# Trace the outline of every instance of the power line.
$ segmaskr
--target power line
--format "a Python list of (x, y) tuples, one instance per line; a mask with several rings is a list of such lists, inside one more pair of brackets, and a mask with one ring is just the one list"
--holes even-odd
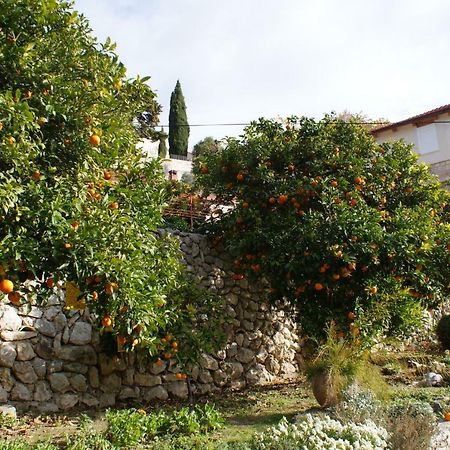
[[(252, 123), (212, 123), (210, 124), (181, 124), (176, 126), (181, 127), (186, 127), (184, 126), (193, 127), (213, 127), (236, 126), (248, 126)], [(349, 122), (349, 123), (361, 125), (395, 125), (395, 123), (387, 122)], [(437, 121), (431, 122), (437, 124), (445, 124), (450, 123), (450, 120), (443, 120), (441, 121)], [(169, 128), (169, 125), (164, 124), (160, 124), (155, 127)]]
[[(203, 123), (205, 124), (182, 124), (176, 126), (180, 127), (216, 127), (239, 126), (248, 126), (253, 123), (247, 122), (249, 123), (213, 123), (209, 124)], [(396, 122), (349, 122), (349, 123), (361, 125), (378, 125), (382, 126), (387, 125), (396, 125)], [(429, 124), (446, 124), (450, 123), (450, 120), (439, 120), (441, 121), (435, 121)], [(159, 124), (154, 127), (169, 128), (169, 125), (163, 124)]]

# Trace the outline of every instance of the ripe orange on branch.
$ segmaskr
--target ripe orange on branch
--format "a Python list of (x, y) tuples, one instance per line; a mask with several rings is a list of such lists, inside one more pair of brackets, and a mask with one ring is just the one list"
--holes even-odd
[(15, 305), (19, 305), (21, 296), (19, 292), (15, 291), (8, 293), (8, 298), (11, 303)]
[(89, 143), (93, 146), (97, 146), (99, 145), (101, 140), (100, 138), (101, 137), (96, 134), (92, 134), (89, 139)]
[(111, 327), (113, 322), (112, 319), (113, 318), (109, 315), (105, 315), (102, 319), (102, 325), (105, 327)]
[(8, 294), (12, 292), (14, 288), (13, 282), (11, 280), (5, 279), (0, 281), (0, 291), (1, 291), (6, 294)]

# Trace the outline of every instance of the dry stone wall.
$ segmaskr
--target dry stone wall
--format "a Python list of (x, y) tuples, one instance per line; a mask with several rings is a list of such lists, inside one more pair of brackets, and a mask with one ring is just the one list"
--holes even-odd
[(187, 398), (190, 392), (194, 395), (202, 395), (228, 388), (237, 389), (289, 379), (296, 376), (298, 368), (299, 341), (294, 324), (285, 315), (283, 311), (272, 311), (261, 299), (261, 290), (244, 280), (235, 281), (232, 276), (230, 258), (223, 252), (209, 246), (205, 237), (195, 234), (171, 232), (179, 239), (187, 270), (193, 273), (204, 287), (213, 290), (226, 299), (226, 314), (232, 319), (226, 330), (228, 340), (226, 346), (215, 355), (203, 355), (198, 364), (192, 368), (189, 380), (177, 380), (176, 374), (179, 370), (172, 361), (142, 367), (136, 363), (134, 354), (121, 354), (111, 357), (102, 352), (98, 334), (92, 326), (89, 311), (65, 311), (64, 306), (64, 291), (56, 289), (44, 307), (17, 307), (9, 303), (6, 296), (0, 302), (0, 405), (9, 404), (21, 410), (31, 409), (46, 412), (66, 411), (76, 407), (108, 407), (122, 401), (150, 402), (155, 400), (164, 401), (171, 397), (180, 399)]

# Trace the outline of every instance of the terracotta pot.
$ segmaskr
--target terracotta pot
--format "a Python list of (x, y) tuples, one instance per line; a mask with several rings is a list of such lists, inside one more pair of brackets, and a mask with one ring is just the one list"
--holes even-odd
[(328, 407), (336, 405), (339, 401), (338, 397), (338, 393), (328, 373), (322, 372), (317, 374), (312, 377), (311, 382), (313, 394), (316, 399), (321, 407)]

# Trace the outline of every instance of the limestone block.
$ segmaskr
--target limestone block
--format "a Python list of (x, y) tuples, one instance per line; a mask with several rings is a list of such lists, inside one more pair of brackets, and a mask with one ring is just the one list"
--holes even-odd
[(12, 367), (16, 358), (17, 354), (16, 350), (15, 345), (9, 342), (0, 342), (0, 366), (7, 367)]
[(33, 397), (34, 401), (43, 402), (45, 402), (51, 399), (53, 395), (49, 385), (46, 381), (38, 381), (36, 384), (34, 395)]
[(70, 336), (69, 343), (77, 345), (84, 345), (90, 343), (92, 338), (92, 327), (89, 323), (83, 322), (76, 322), (73, 327)]
[(34, 358), (35, 357), (35, 353), (33, 349), (32, 344), (27, 340), (25, 341), (21, 341), (17, 342), (16, 346), (17, 356), (17, 360), (22, 361), (28, 361)]
[(67, 377), (64, 373), (53, 373), (48, 376), (48, 377), (51, 387), (54, 392), (63, 392), (67, 391), (70, 387), (70, 383)]
[(11, 400), (24, 401), (30, 401), (32, 398), (32, 393), (30, 389), (24, 384), (20, 383), (16, 383), (12, 390), (11, 389), (10, 398)]
[(33, 368), (32, 364), (28, 361), (16, 361), (13, 366), (13, 372), (16, 378), (22, 382), (26, 384), (31, 384), (36, 382), (38, 378)]
[(163, 401), (167, 400), (169, 395), (167, 391), (163, 386), (159, 385), (148, 389), (144, 389), (142, 392), (142, 396), (144, 400), (144, 401), (149, 402), (156, 399), (162, 401)]
[(22, 324), (22, 320), (17, 311), (17, 309), (9, 305), (3, 304), (0, 303), (0, 330), (17, 331), (21, 328)]
[(159, 385), (162, 383), (161, 378), (160, 376), (157, 376), (145, 373), (141, 373), (137, 372), (134, 376), (134, 383), (139, 386), (150, 387), (157, 385)]

